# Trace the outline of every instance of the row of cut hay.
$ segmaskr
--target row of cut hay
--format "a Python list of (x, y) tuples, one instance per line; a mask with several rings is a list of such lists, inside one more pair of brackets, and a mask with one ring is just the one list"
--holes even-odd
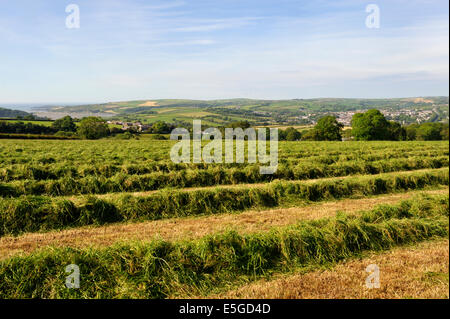
[(102, 176), (90, 176), (82, 178), (76, 178), (68, 176), (57, 180), (23, 180), (0, 184), (0, 196), (40, 195), (59, 196), (64, 196), (82, 194), (101, 194), (119, 192), (137, 192), (158, 190), (167, 187), (185, 188), (190, 187), (201, 187), (219, 185), (268, 182), (278, 179), (285, 180), (301, 180), (356, 175), (375, 174), (402, 171), (448, 167), (449, 163), (449, 157), (440, 157), (427, 159), (417, 158), (402, 159), (374, 162), (345, 162), (328, 165), (319, 165), (312, 163), (291, 167), (280, 165), (274, 175), (261, 175), (259, 165), (250, 165), (244, 168), (224, 169), (218, 166), (203, 170), (184, 170), (167, 173), (157, 172), (145, 175), (136, 175), (118, 174), (110, 178)]
[[(161, 298), (181, 296), (205, 295), (241, 283), (267, 276), (274, 272), (288, 271), (297, 267), (312, 269), (324, 264), (335, 263), (368, 250), (385, 250), (395, 246), (414, 243), (433, 238), (448, 236), (448, 197), (438, 196), (414, 199), (395, 206), (381, 206), (358, 215), (341, 214), (334, 218), (314, 221), (308, 221), (263, 233), (240, 235), (234, 232), (212, 235), (199, 240), (176, 242), (156, 241), (149, 243), (125, 243), (102, 249), (72, 249), (66, 248), (48, 249), (25, 256), (15, 257), (0, 262), (0, 298)], [(65, 267), (71, 263), (80, 267), (80, 289), (67, 289)]]
[[(53, 164), (63, 162), (65, 166), (73, 164), (77, 167), (106, 163), (116, 165), (138, 165), (155, 163), (171, 170), (176, 168), (169, 161), (170, 149), (174, 143), (170, 141), (122, 141), (118, 140), (76, 141), (16, 141), (0, 140), (0, 166), (15, 164), (30, 164), (48, 162), (44, 159), (53, 160)], [(403, 157), (427, 156), (432, 157), (443, 155), (448, 155), (448, 141), (425, 141), (391, 142), (374, 141), (366, 142), (361, 141), (357, 142), (323, 142), (279, 143), (279, 154), (280, 162), (289, 161), (308, 160), (323, 163), (329, 163), (347, 160), (359, 160), (370, 161)], [(190, 168), (199, 168), (197, 164), (189, 164)]]
[[(0, 165), (0, 181), (6, 182), (14, 180), (32, 179), (37, 180), (57, 180), (65, 177), (80, 178), (91, 176), (110, 178), (118, 174), (133, 175), (143, 175), (156, 172), (168, 173), (186, 170), (209, 170), (213, 166), (203, 163), (173, 163), (168, 159), (164, 161), (144, 161), (138, 164), (115, 164), (114, 160), (92, 161), (88, 164), (82, 161), (75, 163), (66, 159), (57, 159), (48, 156), (44, 157), (36, 156), (32, 163)], [(350, 154), (346, 153), (335, 155), (327, 154), (323, 155), (306, 157), (298, 154), (289, 154), (288, 157), (280, 156), (280, 166), (287, 170), (299, 171), (295, 166), (309, 167), (313, 164), (321, 168), (327, 167), (336, 171), (327, 176), (339, 176), (339, 165), (350, 165), (355, 173), (369, 173), (375, 169), (380, 173), (386, 170), (385, 166), (392, 170), (391, 166), (405, 165), (403, 159), (408, 159), (407, 165), (411, 170), (415, 165), (422, 168), (446, 166), (440, 157), (447, 156), (448, 160), (448, 149), (438, 149), (432, 152), (418, 149), (407, 153), (400, 151), (394, 153), (385, 151), (378, 151), (372, 154), (369, 149), (364, 153)], [(253, 165), (232, 163), (222, 163), (221, 169), (240, 169)], [(306, 172), (298, 172), (299, 175), (305, 175), (313, 178), (325, 176), (325, 175), (316, 176)], [(17, 162), (21, 153), (14, 157)], [(360, 163), (367, 163), (367, 169)], [(393, 164), (400, 159), (400, 164)]]
[(117, 222), (153, 220), (168, 218), (227, 213), (241, 211), (252, 208), (263, 208), (294, 205), (306, 201), (316, 201), (336, 199), (355, 196), (365, 196), (421, 189), (449, 184), (449, 169), (443, 169), (426, 171), (356, 177), (309, 182), (276, 182), (259, 187), (254, 187), (203, 189), (190, 191), (174, 190), (161, 191), (144, 196), (138, 196), (118, 194), (110, 199), (103, 199), (93, 196), (78, 199), (76, 203), (68, 199), (37, 196), (23, 196), (16, 198), (0, 199), (0, 235), (16, 235), (26, 232), (33, 232), (91, 225), (100, 225)]

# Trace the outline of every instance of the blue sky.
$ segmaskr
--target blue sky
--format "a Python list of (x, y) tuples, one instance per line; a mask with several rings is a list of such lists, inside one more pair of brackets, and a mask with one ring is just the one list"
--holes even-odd
[[(448, 2), (440, 0), (391, 0), (387, 1), (327, 0), (304, 1), (296, 0), (177, 0), (152, 1), (136, 0), (38, 0), (0, 0), (0, 103), (86, 103), (143, 99), (176, 98), (208, 99), (241, 97), (272, 99), (330, 97), (365, 97), (370, 98), (448, 95), (449, 77), (449, 29)], [(67, 29), (65, 23), (68, 14), (64, 9), (72, 2), (80, 7), (80, 29)], [(380, 28), (366, 28), (366, 6), (373, 3), (380, 7)]]

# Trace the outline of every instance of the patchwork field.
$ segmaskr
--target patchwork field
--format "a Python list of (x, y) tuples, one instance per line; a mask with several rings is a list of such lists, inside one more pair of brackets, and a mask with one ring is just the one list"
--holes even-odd
[[(273, 175), (260, 175), (259, 164), (173, 164), (169, 157), (173, 141), (140, 140), (58, 141), (0, 140), (0, 298), (235, 298), (448, 298), (449, 162), (449, 143), (445, 141), (433, 142), (279, 142), (279, 170)], [(67, 289), (65, 266), (77, 264), (82, 272), (80, 289)], [(365, 288), (366, 266), (376, 264), (380, 267), (381, 288)]]
[[(193, 118), (201, 119), (205, 125), (214, 126), (220, 126), (230, 122), (247, 120), (254, 126), (260, 125), (291, 126), (311, 125), (322, 116), (337, 112), (349, 112), (357, 110), (380, 109), (394, 120), (401, 122), (406, 120), (410, 123), (415, 123), (420, 118), (419, 114), (424, 111), (432, 111), (433, 120), (448, 120), (448, 97), (440, 97), (436, 97), (401, 99), (403, 98), (387, 99), (351, 99), (333, 98), (311, 99), (277, 100), (239, 99), (209, 100), (197, 100), (175, 99), (128, 101), (70, 106), (57, 106), (45, 108), (47, 112), (36, 112), (37, 114), (51, 116), (69, 114), (79, 118), (81, 113), (93, 113), (112, 116), (116, 119), (125, 120), (133, 122), (139, 120), (149, 124), (161, 120), (171, 122), (176, 120), (190, 123)], [(411, 115), (411, 109), (415, 110)]]

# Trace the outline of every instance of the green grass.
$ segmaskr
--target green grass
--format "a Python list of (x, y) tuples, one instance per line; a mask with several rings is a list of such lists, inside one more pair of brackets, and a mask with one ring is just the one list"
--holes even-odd
[[(41, 232), (79, 227), (228, 213), (238, 213), (246, 210), (296, 206), (318, 201), (356, 198), (414, 190), (437, 189), (449, 184), (449, 142), (279, 142), (279, 169), (273, 177), (259, 175), (259, 164), (175, 164), (170, 161), (169, 154), (174, 141), (142, 140), (55, 141), (0, 140), (0, 236), (18, 236), (26, 232)], [(231, 232), (216, 234), (198, 240), (174, 242), (156, 241), (150, 243), (127, 242), (104, 248), (75, 249), (69, 248), (49, 248), (0, 261), (0, 298), (160, 298), (205, 295), (279, 272), (288, 272), (294, 269), (312, 269), (357, 256), (371, 250), (384, 250), (398, 245), (411, 244), (437, 237), (448, 237), (448, 196), (419, 197), (398, 205), (385, 205), (357, 215), (340, 214), (335, 218), (303, 222), (267, 232), (241, 235)], [(64, 287), (66, 265), (79, 264), (82, 275), (80, 290), (69, 290)], [(431, 283), (445, 279), (441, 275), (429, 273), (424, 279)], [(149, 191), (156, 191), (139, 197), (124, 192)], [(227, 184), (263, 183), (260, 185), (226, 187)], [(218, 186), (187, 191), (179, 188), (210, 186)]]
[[(116, 222), (154, 220), (168, 218), (228, 213), (241, 211), (252, 208), (267, 208), (281, 206), (290, 206), (311, 201), (318, 201), (360, 196), (366, 196), (421, 189), (449, 184), (449, 169), (442, 169), (429, 171), (386, 175), (356, 177), (310, 182), (277, 182), (254, 188), (216, 188), (190, 191), (168, 190), (161, 191), (145, 196), (136, 196), (119, 194), (109, 199), (103, 199), (92, 196), (80, 198), (75, 202), (68, 199), (37, 196), (24, 196), (0, 200), (0, 235), (18, 235), (24, 232), (32, 232), (90, 225), (101, 225)], [(5, 193), (12, 190), (0, 188), (0, 192)]]
[(444, 283), (448, 285), (449, 281), (449, 275), (448, 273), (436, 272), (426, 272), (423, 278), (424, 281), (433, 285), (441, 283)]
[[(347, 215), (343, 213), (334, 218), (303, 222), (267, 232), (244, 235), (230, 232), (212, 235), (198, 240), (176, 242), (156, 241), (149, 243), (137, 243), (117, 244), (111, 247), (99, 249), (50, 248), (24, 256), (13, 257), (0, 262), (0, 298), (165, 298), (171, 296), (185, 297), (203, 295), (224, 289), (232, 283), (253, 281), (276, 272), (286, 272), (295, 267), (308, 267), (312, 269), (321, 265), (335, 263), (370, 250), (377, 251), (389, 249), (395, 246), (415, 243), (437, 237), (448, 237), (448, 196), (434, 196), (415, 199), (396, 205), (384, 205), (358, 215)], [(64, 270), (69, 263), (79, 265), (81, 272), (81, 289), (67, 289), (64, 285), (66, 274)]]
[(30, 123), (32, 124), (44, 126), (50, 127), (52, 125), (53, 121), (41, 121), (23, 120), (1, 120), (6, 122), (13, 123), (22, 122), (26, 124)]
[[(360, 175), (371, 175), (403, 171), (448, 167), (448, 157), (443, 157), (426, 160), (418, 159), (388, 160), (365, 163), (359, 162), (339, 163), (331, 165), (323, 165), (310, 163), (294, 166), (281, 166), (274, 175), (260, 175), (258, 165), (250, 165), (243, 169), (232, 168), (226, 169), (220, 167), (205, 169), (189, 169), (167, 172), (156, 172), (144, 174), (139, 173), (152, 171), (152, 167), (141, 166), (136, 168), (137, 174), (129, 174), (119, 171), (120, 168), (112, 166), (100, 166), (97, 174), (84, 177), (76, 176), (75, 172), (66, 167), (56, 172), (49, 171), (36, 166), (26, 168), (18, 179), (5, 183), (0, 183), (0, 188), (9, 189), (5, 194), (0, 190), (0, 195), (14, 194), (14, 196), (31, 194), (36, 195), (63, 196), (83, 194), (101, 194), (117, 192), (135, 192), (152, 191), (167, 188), (181, 188), (215, 186), (237, 184), (249, 184), (269, 182), (277, 180), (302, 180)], [(0, 181), (2, 176), (0, 170)], [(128, 170), (133, 171), (133, 167)], [(16, 174), (21, 172), (16, 170)], [(63, 176), (58, 178), (58, 174)]]
[(0, 183), (5, 187), (16, 189), (19, 194), (69, 195), (73, 194), (155, 190), (168, 187), (195, 187), (232, 184), (269, 182), (277, 179), (284, 180), (299, 180), (365, 174), (371, 174), (432, 168), (448, 167), (448, 142), (408, 142), (404, 143), (382, 142), (318, 143), (299, 142), (295, 143), (280, 143), (278, 171), (272, 175), (260, 175), (259, 164), (173, 164), (169, 157), (172, 141), (161, 141), (144, 138), (142, 140), (112, 141), (15, 141), (5, 140), (0, 141)]

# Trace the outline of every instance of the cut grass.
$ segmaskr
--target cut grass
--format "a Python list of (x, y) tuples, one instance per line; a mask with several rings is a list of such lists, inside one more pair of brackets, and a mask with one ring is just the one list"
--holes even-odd
[(247, 211), (240, 214), (227, 214), (214, 216), (179, 218), (157, 221), (109, 225), (98, 227), (85, 227), (45, 233), (33, 233), (25, 234), (19, 237), (6, 237), (0, 238), (0, 260), (19, 254), (26, 254), (47, 246), (80, 248), (109, 246), (119, 242), (133, 241), (137, 240), (148, 241), (159, 239), (172, 241), (197, 239), (210, 234), (233, 230), (241, 234), (246, 234), (270, 230), (272, 228), (294, 224), (302, 220), (310, 220), (336, 216), (338, 212), (342, 211), (348, 214), (355, 213), (362, 210), (369, 210), (380, 204), (395, 204), (403, 200), (410, 199), (419, 195), (439, 195), (448, 194), (448, 188), (442, 190), (424, 191), (414, 191), (406, 193), (386, 195), (360, 199), (348, 199), (337, 201), (311, 204), (301, 207), (283, 208), (259, 211)]
[(307, 201), (319, 201), (361, 196), (384, 194), (448, 185), (449, 181), (448, 168), (427, 171), (332, 179), (332, 180), (309, 182), (274, 182), (263, 187), (251, 188), (221, 188), (191, 191), (161, 191), (145, 197), (139, 197), (128, 195), (123, 195), (112, 201), (90, 196), (76, 203), (66, 199), (31, 196), (0, 200), (0, 236), (9, 235), (17, 235), (27, 232), (47, 231), (51, 230), (92, 225), (101, 225), (118, 222), (154, 220), (178, 217), (221, 214), (241, 211), (252, 208), (267, 208), (298, 204)]
[[(250, 280), (257, 280), (274, 272), (286, 272), (296, 267), (303, 266), (317, 267), (326, 264), (335, 263), (370, 250), (379, 251), (402, 245), (420, 242), (431, 238), (448, 236), (448, 197), (442, 197), (407, 201), (395, 206), (383, 206), (356, 216), (343, 214), (334, 218), (302, 222), (298, 224), (264, 233), (241, 235), (234, 232), (220, 234), (189, 242), (177, 242), (157, 241), (150, 243), (129, 243), (101, 249), (48, 249), (22, 257), (15, 257), (0, 262), (0, 298), (140, 298), (165, 298), (171, 296), (185, 296), (206, 295), (223, 288), (231, 282), (244, 282)], [(80, 289), (67, 290), (64, 286), (66, 275), (64, 271), (68, 263), (80, 266), (82, 281)]]
[[(333, 158), (326, 158), (322, 159), (325, 163), (312, 162), (291, 164), (280, 164), (274, 175), (264, 175), (260, 174), (258, 165), (248, 165), (243, 167), (206, 166), (187, 170), (183, 165), (173, 165), (172, 171), (168, 171), (170, 164), (158, 164), (122, 167), (115, 165), (101, 165), (97, 167), (79, 170), (74, 167), (63, 167), (51, 162), (55, 159), (46, 158), (40, 159), (45, 163), (50, 162), (48, 167), (43, 168), (42, 165), (24, 165), (8, 169), (0, 169), (0, 182), (2, 178), (6, 183), (1, 183), (0, 196), (38, 195), (63, 196), (82, 194), (102, 194), (118, 192), (140, 192), (153, 191), (169, 187), (180, 188), (262, 183), (277, 180), (313, 180), (313, 179), (376, 174), (448, 167), (449, 157), (444, 155), (439, 157), (423, 158), (388, 159), (380, 161), (340, 161), (335, 163)], [(4, 193), (2, 189), (10, 189)]]
[[(283, 275), (279, 278), (267, 281), (263, 280), (225, 293), (207, 296), (210, 298), (266, 299), (398, 299), (411, 298), (428, 299), (449, 298), (449, 240), (427, 242), (419, 244), (414, 247), (409, 246), (399, 248), (380, 254), (364, 254), (364, 258), (341, 263), (330, 269), (313, 271), (308, 273), (293, 275)], [(376, 264), (380, 270), (380, 289), (368, 289), (365, 285), (365, 280), (369, 274), (365, 270), (369, 264)]]

